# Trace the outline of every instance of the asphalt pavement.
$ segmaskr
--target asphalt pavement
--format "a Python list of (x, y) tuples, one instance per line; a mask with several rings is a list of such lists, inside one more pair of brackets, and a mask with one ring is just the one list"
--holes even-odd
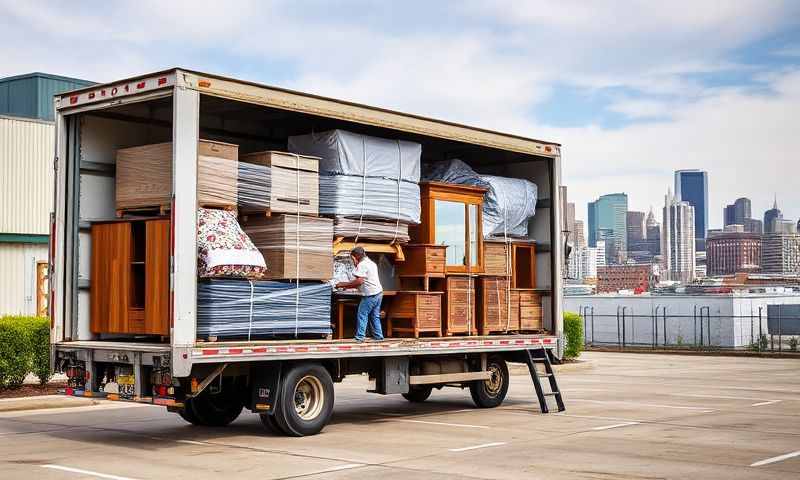
[(91, 405), (0, 413), (0, 479), (203, 479), (354, 478), (409, 479), (480, 478), (603, 479), (630, 478), (779, 479), (800, 477), (800, 361), (789, 359), (632, 354), (588, 352), (585, 365), (565, 367), (557, 374), (568, 410), (562, 414), (540, 414), (529, 376), (516, 367), (507, 401), (499, 409), (475, 410), (466, 390), (452, 389), (437, 390), (425, 404), (410, 404), (401, 397), (366, 393), (366, 377), (352, 377), (337, 386), (334, 419), (321, 435), (303, 438), (285, 438), (266, 432), (255, 414), (245, 413), (228, 428), (192, 427), (160, 407), (102, 401)]

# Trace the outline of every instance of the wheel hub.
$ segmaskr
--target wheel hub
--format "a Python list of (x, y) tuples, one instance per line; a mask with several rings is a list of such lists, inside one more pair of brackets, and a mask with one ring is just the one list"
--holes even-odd
[(491, 373), (490, 379), (486, 380), (485, 379), (486, 393), (492, 396), (496, 396), (502, 390), (503, 380), (502, 373), (499, 368), (495, 365), (491, 365), (487, 368)]
[(315, 419), (322, 411), (325, 399), (322, 384), (319, 379), (313, 376), (305, 376), (299, 380), (295, 388), (294, 397), (295, 410), (300, 418), (307, 421)]

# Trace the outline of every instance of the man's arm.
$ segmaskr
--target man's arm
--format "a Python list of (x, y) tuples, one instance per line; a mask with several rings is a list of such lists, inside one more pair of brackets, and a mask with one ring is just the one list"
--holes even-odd
[(353, 280), (348, 282), (340, 282), (335, 285), (335, 288), (348, 289), (352, 288), (356, 288), (364, 283), (364, 277), (357, 277)]

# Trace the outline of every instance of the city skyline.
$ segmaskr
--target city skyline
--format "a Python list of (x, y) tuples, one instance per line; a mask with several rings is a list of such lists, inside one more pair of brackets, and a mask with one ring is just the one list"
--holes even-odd
[[(800, 216), (787, 215), (787, 210), (792, 210), (783, 205), (778, 197), (773, 196), (769, 203), (768, 207), (762, 210), (755, 207), (751, 206), (751, 218), (757, 220), (762, 220), (766, 212), (773, 209), (773, 207), (776, 203), (785, 220), (792, 220), (797, 223), (800, 230)], [(726, 206), (732, 205), (736, 200), (747, 199), (753, 204), (751, 196), (747, 194), (740, 195), (723, 202), (719, 205), (720, 214), (719, 217), (719, 225), (709, 221), (707, 231), (718, 230), (723, 230), (725, 226), (724, 221), (724, 213)], [(623, 194), (627, 195), (628, 203), (628, 207), (627, 211), (643, 212), (646, 214), (651, 210), (657, 211), (660, 207), (653, 205), (648, 205), (647, 208), (639, 208), (639, 206), (634, 206), (636, 199), (623, 190), (622, 192), (602, 193), (598, 194), (595, 198), (599, 198), (608, 195), (618, 194)], [(575, 220), (580, 220), (586, 229), (585, 235), (589, 236), (588, 227), (589, 229), (588, 214), (584, 219), (576, 213)], [(711, 202), (709, 202), (709, 216), (717, 207)], [(578, 201), (573, 201), (570, 197), (570, 201), (576, 205), (576, 212), (582, 211), (578, 207)], [(586, 203), (588, 209), (588, 205), (595, 202), (591, 201)], [(712, 180), (708, 180), (710, 185)], [(766, 229), (766, 224), (762, 227)]]

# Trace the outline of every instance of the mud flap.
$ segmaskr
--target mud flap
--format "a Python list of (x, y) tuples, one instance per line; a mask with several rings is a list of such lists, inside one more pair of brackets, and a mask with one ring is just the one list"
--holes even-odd
[(273, 413), (277, 400), (282, 371), (282, 362), (269, 362), (256, 365), (252, 367), (251, 401), (248, 408), (255, 413), (267, 413), (271, 415)]

